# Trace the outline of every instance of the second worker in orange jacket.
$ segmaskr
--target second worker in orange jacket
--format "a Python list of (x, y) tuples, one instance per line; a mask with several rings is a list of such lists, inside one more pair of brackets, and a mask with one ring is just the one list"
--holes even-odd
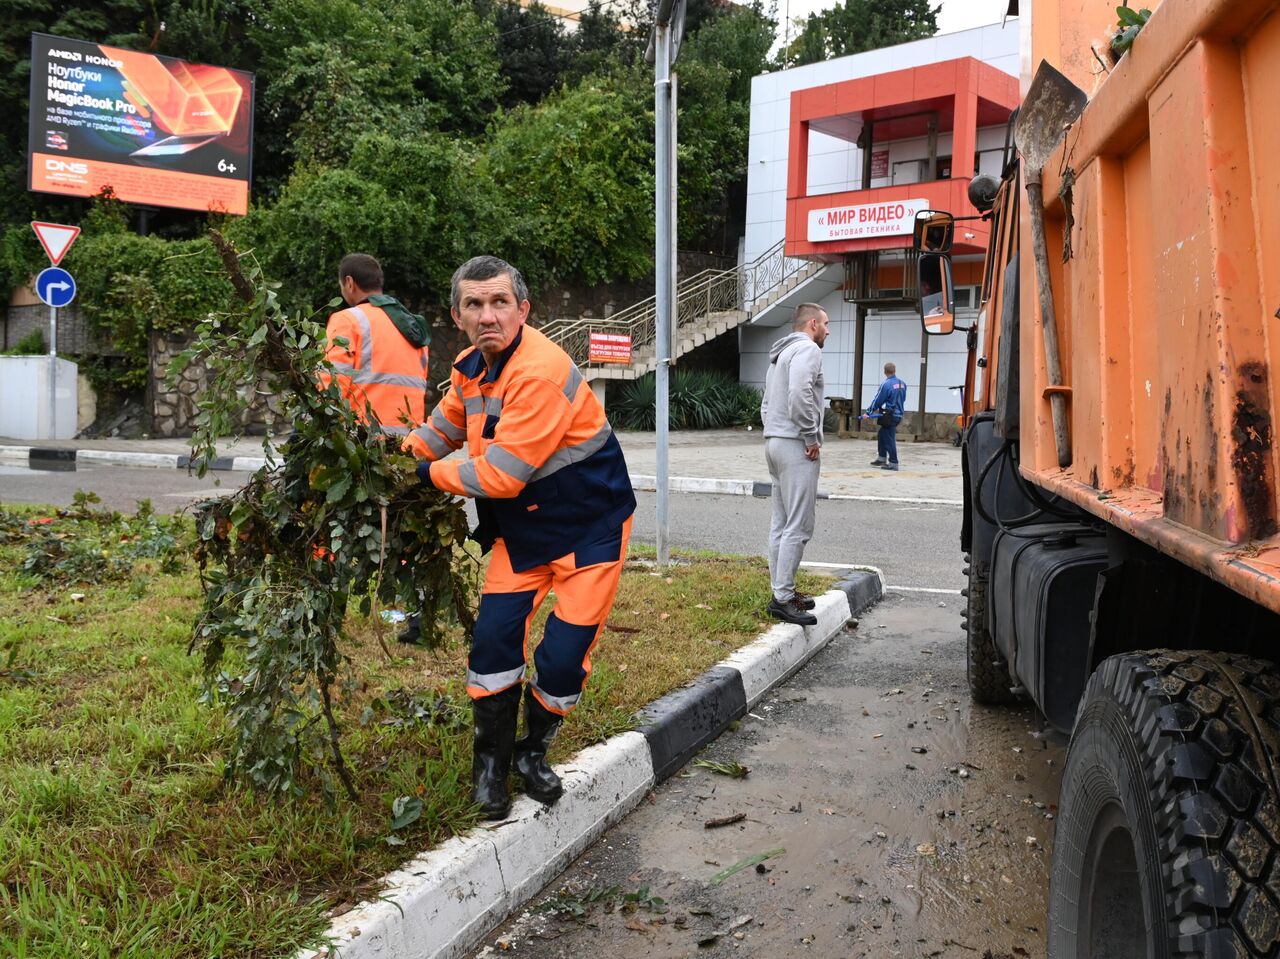
[[(376, 422), (382, 432), (403, 437), (425, 420), (430, 332), (423, 317), (409, 312), (396, 298), (383, 293), (384, 274), (378, 260), (366, 254), (354, 253), (344, 256), (338, 271), (341, 294), (348, 308), (333, 314), (327, 323), (327, 357), (344, 398), (353, 407), (362, 422)], [(320, 374), (322, 387), (330, 383), (328, 372)]]

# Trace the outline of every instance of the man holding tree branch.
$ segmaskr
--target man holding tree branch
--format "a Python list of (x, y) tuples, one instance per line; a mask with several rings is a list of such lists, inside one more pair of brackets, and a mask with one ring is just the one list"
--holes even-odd
[[(546, 753), (565, 715), (578, 703), (591, 669), (591, 657), (615, 599), (636, 505), (622, 451), (597, 399), (566, 352), (525, 323), (531, 305), (520, 271), (496, 257), (478, 256), (455, 272), (451, 290), (451, 316), (473, 345), (455, 360), (449, 389), (425, 425), (410, 434), (405, 444), (422, 460), (417, 473), (424, 484), (475, 499), (480, 521), (474, 536), (491, 555), (468, 662), (467, 685), (474, 711), (473, 797), (487, 819), (503, 819), (511, 807), (506, 781), (513, 761), (529, 795), (551, 804), (562, 794), (561, 781), (546, 762)], [(526, 684), (528, 633), (539, 606), (553, 589), (557, 600), (534, 656), (535, 676)], [(522, 690), (524, 694), (526, 736), (515, 741)], [(467, 460), (440, 461), (466, 442)]]

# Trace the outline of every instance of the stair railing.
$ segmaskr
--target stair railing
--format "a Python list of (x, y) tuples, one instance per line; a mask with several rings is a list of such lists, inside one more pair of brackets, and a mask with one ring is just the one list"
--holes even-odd
[[(750, 263), (738, 268), (726, 270), (705, 270), (683, 279), (677, 286), (674, 319), (673, 344), (677, 349), (682, 334), (711, 314), (738, 311), (749, 316), (781, 295), (787, 282), (801, 272), (819, 267), (811, 260), (786, 256), (785, 241), (780, 240)], [(540, 331), (563, 348), (580, 368), (595, 368), (610, 365), (590, 362), (590, 334), (597, 331), (631, 336), (633, 363), (640, 362), (650, 365), (655, 354), (656, 322), (656, 296), (651, 296), (607, 318), (579, 317), (556, 319), (542, 327)]]

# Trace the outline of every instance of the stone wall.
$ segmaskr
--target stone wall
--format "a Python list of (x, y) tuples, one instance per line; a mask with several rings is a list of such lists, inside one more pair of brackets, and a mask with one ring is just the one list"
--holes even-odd
[[(193, 364), (184, 371), (172, 388), (166, 386), (167, 368), (172, 359), (189, 345), (189, 338), (181, 335), (152, 334), (150, 348), (151, 377), (147, 392), (147, 406), (152, 422), (151, 435), (158, 437), (181, 437), (191, 435), (196, 410), (195, 400), (208, 383), (207, 371), (200, 363)], [(289, 429), (289, 424), (281, 411), (279, 397), (262, 392), (255, 386), (247, 384), (241, 388), (241, 395), (251, 401), (240, 417), (241, 428), (250, 435), (284, 432)]]
[[(69, 356), (108, 356), (119, 355), (119, 351), (109, 342), (104, 342), (91, 332), (75, 302), (58, 312), (57, 354)], [(3, 324), (0, 328), (0, 350), (12, 348), (21, 340), (34, 331), (39, 331), (47, 337), (49, 321), (49, 308), (41, 303), (31, 304), (9, 305), (4, 312)]]

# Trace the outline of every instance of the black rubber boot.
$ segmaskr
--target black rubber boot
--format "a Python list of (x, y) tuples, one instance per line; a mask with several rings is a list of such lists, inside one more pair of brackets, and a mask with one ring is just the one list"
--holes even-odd
[(480, 808), (485, 819), (498, 820), (506, 817), (511, 805), (507, 782), (510, 771), (518, 717), (522, 684), (517, 684), (508, 689), (473, 701), (474, 728), (473, 767), (472, 774), (473, 800)]
[(400, 633), (397, 638), (398, 642), (409, 645), (419, 645), (421, 640), (421, 619), (420, 614), (415, 613), (408, 616), (406, 620), (406, 626)]
[(515, 760), (516, 772), (524, 779), (526, 794), (547, 805), (553, 804), (561, 795), (563, 791), (561, 780), (546, 762), (546, 753), (560, 726), (563, 717), (548, 710), (539, 702), (530, 689), (525, 696), (526, 735), (515, 744)]

